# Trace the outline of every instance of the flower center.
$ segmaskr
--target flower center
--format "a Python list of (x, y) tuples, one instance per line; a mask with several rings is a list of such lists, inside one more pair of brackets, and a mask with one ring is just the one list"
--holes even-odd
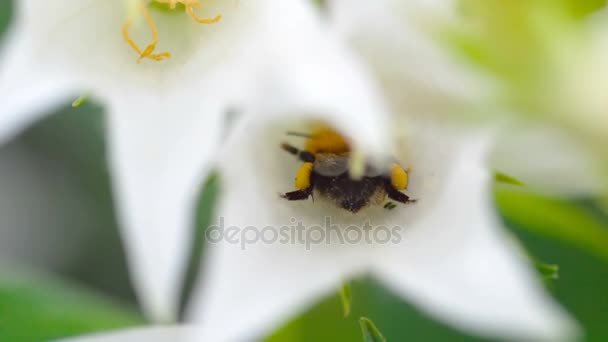
[[(131, 38), (129, 34), (129, 30), (134, 20), (134, 16), (131, 12), (123, 25), (122, 32), (124, 38), (131, 48), (139, 54), (138, 63), (147, 58), (156, 61), (160, 61), (171, 57), (170, 52), (155, 53), (156, 46), (158, 42), (158, 31), (155, 23), (148, 9), (147, 1), (143, 0), (138, 0), (138, 14), (143, 14), (150, 29), (152, 34), (152, 41), (142, 50)], [(195, 9), (201, 5), (201, 0), (152, 0), (152, 2), (162, 4), (167, 4), (170, 10), (175, 10), (178, 4), (183, 5), (187, 14), (197, 23), (206, 24), (213, 24), (221, 21), (222, 15), (218, 15), (213, 18), (201, 18), (196, 14)]]
[[(348, 140), (336, 131), (326, 127), (321, 127), (309, 134), (293, 132), (287, 134), (307, 138), (304, 149), (300, 149), (287, 143), (282, 143), (281, 148), (287, 152), (298, 157), (302, 164), (295, 177), (295, 191), (287, 192), (281, 196), (287, 200), (292, 201), (306, 200), (311, 197), (314, 190), (321, 196), (334, 202), (337, 206), (353, 213), (357, 213), (362, 209), (370, 205), (384, 203), (387, 197), (392, 200), (405, 204), (416, 202), (402, 191), (407, 189), (409, 176), (408, 171), (394, 161), (387, 171), (374, 165), (366, 163), (364, 157), (353, 152)], [(353, 176), (353, 168), (358, 169), (359, 175)]]

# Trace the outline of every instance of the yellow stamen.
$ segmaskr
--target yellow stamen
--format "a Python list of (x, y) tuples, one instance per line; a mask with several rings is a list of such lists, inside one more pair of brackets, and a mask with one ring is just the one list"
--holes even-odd
[[(222, 16), (221, 14), (216, 16), (216, 17), (208, 19), (209, 18), (202, 18), (198, 17), (194, 10), (194, 6), (191, 4), (184, 6), (186, 7), (186, 11), (190, 16), (192, 19), (199, 23), (204, 24), (213, 24), (218, 22), (221, 20)], [(193, 2), (195, 1), (190, 1)]]
[[(165, 52), (157, 54), (153, 53), (158, 43), (158, 31), (155, 23), (149, 11), (145, 0), (139, 0), (141, 14), (142, 13), (144, 16), (152, 34), (152, 42), (142, 51), (136, 43), (131, 38), (129, 34), (129, 30), (133, 23), (134, 18), (131, 14), (129, 16), (123, 25), (122, 34), (125, 40), (139, 55), (137, 62), (139, 63), (146, 58), (151, 59), (156, 61), (160, 61), (171, 57), (170, 52)], [(169, 9), (174, 10), (179, 3), (183, 4), (188, 15), (195, 21), (202, 24), (213, 24), (219, 22), (223, 15), (218, 15), (213, 18), (202, 18), (198, 17), (194, 9), (200, 6), (200, 0), (152, 0), (161, 3), (169, 5)]]
[(143, 58), (149, 58), (158, 61), (170, 57), (170, 53), (166, 52), (159, 54), (154, 54), (152, 53), (155, 49), (158, 42), (158, 32), (156, 26), (152, 17), (146, 5), (142, 1), (141, 5), (142, 11), (150, 28), (152, 32), (153, 40), (145, 49), (144, 51), (140, 53), (140, 56), (138, 60), (138, 64)]

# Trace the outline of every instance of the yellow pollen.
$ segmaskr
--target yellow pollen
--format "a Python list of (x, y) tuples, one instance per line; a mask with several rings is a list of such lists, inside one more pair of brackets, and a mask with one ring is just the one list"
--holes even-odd
[(302, 164), (296, 175), (295, 182), (296, 189), (300, 190), (304, 190), (310, 187), (311, 183), (311, 175), (314, 167), (313, 163), (308, 162)]
[[(138, 1), (140, 10), (144, 16), (152, 34), (152, 42), (147, 45), (145, 49), (140, 49), (138, 45), (132, 40), (129, 34), (129, 30), (133, 23), (134, 19), (131, 13), (123, 25), (122, 30), (122, 34), (127, 43), (136, 51), (139, 56), (137, 62), (139, 63), (146, 58), (151, 59), (156, 61), (160, 61), (171, 57), (170, 52), (154, 53), (154, 51), (158, 42), (158, 31), (155, 23), (147, 7), (147, 1), (143, 0)], [(151, 0), (158, 3), (167, 4), (171, 10), (176, 9), (177, 4), (183, 4), (186, 12), (192, 19), (198, 23), (205, 24), (213, 24), (219, 22), (223, 15), (218, 15), (213, 18), (202, 18), (197, 15), (194, 8), (201, 6), (201, 0)]]
[(410, 169), (404, 169), (398, 164), (395, 163), (391, 165), (391, 183), (394, 188), (398, 190), (406, 190), (408, 185), (409, 179), (409, 175)]

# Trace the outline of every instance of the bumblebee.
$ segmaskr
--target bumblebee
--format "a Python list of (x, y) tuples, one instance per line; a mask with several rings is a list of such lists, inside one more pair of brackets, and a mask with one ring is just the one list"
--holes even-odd
[[(314, 191), (319, 195), (328, 199), (339, 207), (351, 212), (356, 213), (369, 205), (380, 205), (388, 198), (404, 204), (415, 202), (401, 191), (406, 189), (408, 184), (408, 172), (397, 163), (393, 163), (388, 170), (379, 170), (371, 165), (367, 165), (363, 177), (357, 180), (351, 178), (349, 171), (349, 165), (351, 150), (347, 141), (340, 134), (330, 129), (322, 128), (309, 135), (298, 133), (287, 133), (291, 135), (295, 135), (307, 138), (303, 151), (286, 143), (281, 144), (282, 149), (295, 156), (303, 163), (297, 172), (295, 179), (295, 186), (297, 190), (285, 193), (281, 196), (290, 201), (305, 200), (312, 196)], [(390, 209), (396, 207), (388, 202), (384, 207)]]

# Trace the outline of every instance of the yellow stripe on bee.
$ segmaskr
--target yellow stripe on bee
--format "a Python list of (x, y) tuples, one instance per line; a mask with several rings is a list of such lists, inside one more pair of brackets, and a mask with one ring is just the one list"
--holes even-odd
[(337, 132), (327, 127), (323, 126), (312, 132), (310, 140), (309, 138), (305, 145), (305, 150), (314, 154), (321, 153), (344, 153), (350, 151), (350, 146), (344, 137)]
[(311, 176), (313, 169), (313, 163), (304, 163), (297, 172), (295, 180), (295, 186), (297, 190), (303, 190), (309, 188), (311, 184)]
[(407, 188), (408, 184), (408, 175), (407, 171), (402, 168), (399, 164), (394, 163), (391, 167), (391, 183), (394, 188), (398, 190), (404, 190)]

